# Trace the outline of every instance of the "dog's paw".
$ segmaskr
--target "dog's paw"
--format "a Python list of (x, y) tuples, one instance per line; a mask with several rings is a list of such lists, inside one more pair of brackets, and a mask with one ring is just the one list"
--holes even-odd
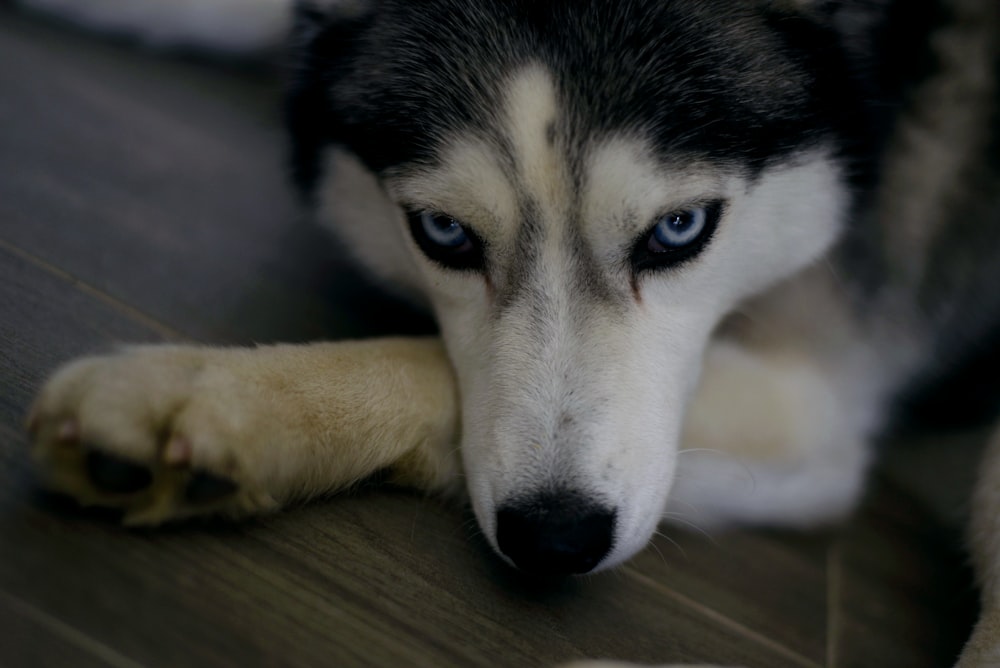
[(214, 363), (227, 351), (184, 347), (140, 347), (113, 355), (81, 359), (59, 370), (43, 388), (28, 417), (28, 429), (41, 481), (47, 489), (70, 496), (83, 505), (123, 509), (125, 524), (146, 525), (197, 515), (216, 514), (239, 516), (272, 509), (278, 505), (260, 478), (262, 440), (267, 439), (267, 406), (255, 390), (243, 386), (225, 364)]

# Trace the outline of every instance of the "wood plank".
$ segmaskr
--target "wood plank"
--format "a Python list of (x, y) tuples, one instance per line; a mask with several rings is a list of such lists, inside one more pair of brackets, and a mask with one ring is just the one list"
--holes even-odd
[(8, 8), (0, 7), (0, 128), (0, 153), (8, 166), (0, 183), (0, 238), (52, 264), (200, 340), (245, 342), (292, 341), (357, 335), (381, 329), (428, 331), (428, 321), (415, 321), (412, 312), (368, 289), (348, 265), (345, 256), (324, 232), (302, 221), (284, 173), (284, 137), (279, 120), (280, 93), (277, 78), (159, 57), (65, 33), (21, 19)]
[(22, 667), (45, 666), (72, 666), (82, 668), (139, 668), (137, 664), (46, 614), (0, 591), (0, 644), (3, 648), (2, 655), (5, 665)]
[(313, 665), (540, 666), (582, 656), (611, 656), (639, 661), (710, 661), (751, 666), (802, 666), (633, 581), (610, 574), (550, 587), (534, 586), (503, 570), (459, 530), (461, 517), (456, 511), (402, 495), (379, 493), (312, 505), (280, 517), (242, 525), (191, 525), (171, 531), (128, 532), (25, 506), (0, 518), (0, 532), (20, 547), (0, 562), (0, 587), (122, 654), (147, 665), (269, 665)]
[(827, 591), (826, 560), (831, 538), (828, 534), (800, 534), (741, 530), (717, 531), (708, 535), (665, 527), (653, 541), (653, 546), (639, 555), (631, 564), (647, 576), (698, 603), (820, 665), (826, 662)]
[(972, 587), (971, 574), (960, 550), (961, 538), (957, 530), (949, 531), (929, 519), (912, 498), (879, 475), (861, 511), (852, 523), (845, 526), (837, 547), (840, 564), (835, 595), (839, 613), (836, 642), (836, 668), (849, 668), (876, 665), (951, 666), (966, 639), (975, 615), (975, 593)]

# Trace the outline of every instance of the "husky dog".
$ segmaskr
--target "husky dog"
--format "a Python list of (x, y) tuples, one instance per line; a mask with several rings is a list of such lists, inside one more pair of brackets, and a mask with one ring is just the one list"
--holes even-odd
[[(429, 306), (440, 324), (440, 339), (395, 339), (236, 349), (177, 346), (143, 347), (70, 363), (43, 388), (28, 423), (45, 483), (86, 503), (123, 508), (127, 524), (153, 524), (208, 512), (243, 516), (344, 487), (379, 469), (420, 489), (468, 495), (483, 534), (503, 560), (534, 573), (585, 573), (619, 564), (643, 548), (662, 519), (678, 506), (699, 526), (744, 522), (804, 527), (840, 517), (855, 505), (891, 401), (909, 381), (945, 370), (1000, 324), (1000, 4), (991, 0), (478, 0), (301, 2), (292, 30), (295, 68), (287, 106), (297, 184), (359, 263), (387, 285)], [(983, 588), (984, 616), (964, 655), (964, 666), (1000, 660), (1000, 436), (982, 466), (970, 539)], [(183, 3), (33, 1), (79, 14), (80, 20), (178, 42), (212, 38)], [(268, 31), (243, 27), (241, 48)], [(115, 25), (113, 7), (132, 7)]]

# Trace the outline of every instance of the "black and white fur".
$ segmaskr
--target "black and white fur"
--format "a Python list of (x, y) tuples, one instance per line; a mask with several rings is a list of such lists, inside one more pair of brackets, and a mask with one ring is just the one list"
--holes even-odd
[[(962, 305), (989, 283), (999, 245), (990, 218), (964, 210), (991, 204), (940, 167), (937, 142), (946, 142), (950, 160), (969, 160), (966, 169), (981, 169), (995, 91), (968, 80), (976, 119), (953, 119), (951, 101), (935, 88), (962, 85), (969, 65), (987, 54), (989, 34), (942, 34), (964, 53), (930, 53), (916, 7), (862, 3), (633, 2), (385, 3), (345, 20), (319, 12), (302, 12), (300, 69), (289, 107), (300, 181), (323, 207), (335, 208), (341, 199), (332, 147), (346, 147), (379, 177), (390, 198), (407, 209), (445, 211), (475, 230), (488, 246), (486, 271), (473, 274), (446, 270), (416, 252), (400, 221), (344, 220), (338, 228), (357, 258), (377, 275), (431, 301), (461, 383), (464, 422), (463, 453), (474, 507), (486, 536), (495, 539), (497, 509), (569, 494), (616, 513), (611, 565), (644, 546), (670, 494), (706, 523), (742, 520), (801, 525), (839, 515), (855, 501), (869, 459), (868, 441), (882, 423), (892, 394), (930, 360), (955, 354), (942, 346), (993, 326), (996, 304)], [(725, 211), (709, 245), (696, 259), (665, 270), (643, 273), (629, 266), (628, 252), (662, 212), (708, 200), (725, 202)], [(682, 446), (706, 451), (676, 459), (683, 416), (705, 360), (710, 367)], [(742, 315), (742, 343), (711, 335), (734, 309)], [(759, 452), (761, 461), (718, 458), (718, 451)], [(748, 465), (756, 486), (726, 484)], [(971, 235), (951, 232), (972, 214), (979, 218)], [(910, 112), (907, 106), (923, 95), (936, 107)], [(943, 249), (916, 232), (948, 235)], [(925, 187), (899, 196), (917, 178)], [(916, 49), (911, 53), (882, 55), (891, 48)], [(922, 83), (928, 63), (939, 69)]]
[[(436, 316), (461, 397), (461, 458), (470, 499), (483, 532), (502, 557), (527, 570), (577, 572), (617, 565), (643, 548), (658, 523), (677, 509), (700, 525), (746, 522), (802, 527), (839, 517), (856, 503), (872, 456), (871, 440), (886, 423), (892, 402), (907, 382), (946, 370), (1000, 323), (1000, 83), (1000, 6), (991, 0), (715, 0), (515, 0), (302, 2), (295, 13), (292, 43), (295, 59), (287, 106), (296, 182), (360, 264), (388, 286), (428, 305)], [(238, 25), (232, 48), (258, 48), (271, 39), (272, 11), (287, 0), (246, 2), (239, 18), (220, 12), (210, 31), (201, 15), (173, 11), (152, 0), (136, 3), (126, 19), (108, 0), (71, 9), (86, 23), (196, 47)], [(1000, 498), (992, 473), (981, 483), (973, 547), (984, 585), (984, 621), (998, 616), (995, 514)], [(650, 234), (666, 214), (701, 210), (712, 214), (712, 228), (685, 252), (668, 258), (650, 250)], [(426, 236), (428, 216), (444, 216), (460, 225), (476, 244), (476, 260), (452, 265)], [(983, 621), (962, 665), (988, 665), (999, 656), (996, 624)]]

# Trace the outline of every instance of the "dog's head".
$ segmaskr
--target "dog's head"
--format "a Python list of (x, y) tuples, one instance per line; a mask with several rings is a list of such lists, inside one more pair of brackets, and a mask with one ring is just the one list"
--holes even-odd
[(845, 216), (847, 159), (842, 150), (859, 122), (835, 35), (823, 23), (767, 2), (576, 0), (488, 2), (388, 0), (327, 11), (307, 7), (301, 12), (297, 37), (300, 68), (290, 104), (299, 179), (322, 200), (336, 192), (323, 172), (327, 146), (345, 146), (373, 172), (398, 213), (344, 221), (341, 231), (352, 250), (373, 272), (424, 295), (434, 310), (458, 377), (463, 405), (462, 453), (471, 500), (483, 532), (500, 553), (526, 571), (579, 573), (620, 563), (646, 544), (664, 510), (673, 477), (685, 404), (698, 380), (703, 352), (718, 321), (739, 302), (815, 260), (835, 239)]

